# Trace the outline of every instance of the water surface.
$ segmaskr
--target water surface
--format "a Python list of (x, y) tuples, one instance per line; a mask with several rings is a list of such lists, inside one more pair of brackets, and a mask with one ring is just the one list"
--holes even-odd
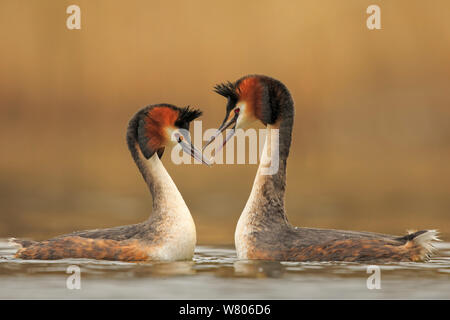
[[(6, 240), (0, 240), (0, 299), (7, 299), (148, 299), (393, 299), (450, 299), (450, 243), (438, 243), (439, 254), (427, 263), (396, 263), (379, 265), (381, 272), (381, 289), (367, 289), (367, 274), (367, 264), (347, 263), (319, 263), (238, 261), (233, 246), (198, 246), (193, 261), (148, 263), (132, 263), (101, 261), (85, 259), (68, 259), (52, 261), (32, 261), (13, 258), (14, 249), (9, 246)], [(73, 265), (79, 266), (81, 270), (81, 290), (69, 290), (66, 286), (66, 279), (71, 275), (66, 273), (67, 267)]]

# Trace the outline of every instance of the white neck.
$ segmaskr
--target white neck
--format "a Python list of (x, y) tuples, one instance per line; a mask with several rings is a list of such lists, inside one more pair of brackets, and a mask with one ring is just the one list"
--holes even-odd
[[(245, 259), (247, 250), (246, 245), (246, 237), (253, 232), (253, 229), (258, 222), (265, 217), (264, 213), (272, 207), (272, 201), (279, 202), (281, 208), (283, 208), (283, 198), (278, 199), (277, 195), (279, 190), (277, 189), (275, 177), (279, 175), (279, 131), (277, 126), (268, 125), (267, 128), (266, 140), (263, 149), (260, 163), (256, 175), (251, 192), (244, 209), (239, 219), (235, 233), (235, 241), (238, 257)], [(282, 217), (284, 218), (284, 213)]]
[(279, 168), (279, 152), (278, 148), (279, 132), (278, 128), (270, 125), (268, 125), (266, 131), (266, 138), (263, 149), (259, 166), (256, 174), (251, 192), (244, 209), (242, 215), (252, 213), (252, 210), (261, 205), (262, 187), (269, 182), (272, 181), (273, 175), (277, 173)]
[(164, 239), (164, 244), (158, 252), (158, 260), (169, 260), (192, 259), (196, 241), (196, 231), (194, 222), (189, 210), (174, 182), (163, 165), (156, 152), (149, 160), (144, 160), (145, 172), (145, 179), (148, 184), (153, 197), (153, 211), (149, 219), (149, 223), (154, 223), (158, 220), (159, 226), (162, 230), (161, 235)]
[(189, 214), (190, 215), (189, 211), (185, 203), (183, 198), (171, 177), (168, 173), (157, 154), (155, 153), (150, 159), (146, 161), (147, 173), (150, 177), (153, 200), (153, 207), (154, 213), (166, 216), (173, 216)]

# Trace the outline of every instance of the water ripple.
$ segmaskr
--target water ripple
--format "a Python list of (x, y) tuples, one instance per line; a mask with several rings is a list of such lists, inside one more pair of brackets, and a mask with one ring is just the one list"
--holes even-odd
[[(382, 289), (378, 290), (369, 290), (366, 284), (367, 278), (372, 274), (367, 273), (367, 264), (339, 262), (282, 262), (260, 261), (238, 261), (233, 246), (198, 246), (193, 261), (131, 263), (85, 259), (67, 259), (48, 261), (15, 259), (13, 255), (15, 251), (6, 241), (0, 241), (0, 298), (147, 298), (206, 299), (213, 298), (261, 299), (343, 298), (450, 298), (450, 243), (438, 243), (439, 255), (426, 263), (398, 263), (380, 264)], [(81, 267), (82, 283), (82, 290), (70, 290), (66, 289), (67, 269), (71, 264)]]

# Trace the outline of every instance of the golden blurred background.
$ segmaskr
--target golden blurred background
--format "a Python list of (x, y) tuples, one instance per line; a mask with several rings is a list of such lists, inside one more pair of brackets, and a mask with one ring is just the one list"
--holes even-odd
[[(153, 1), (81, 0), (65, 1), (1, 0), (0, 5), (0, 146), (0, 237), (14, 236), (41, 239), (76, 230), (116, 226), (144, 221), (151, 211), (151, 197), (127, 150), (125, 132), (128, 120), (138, 109), (149, 104), (167, 102), (180, 106), (191, 105), (203, 109), (203, 129), (218, 127), (224, 116), (225, 100), (211, 91), (214, 84), (252, 73), (265, 74), (279, 79), (288, 86), (296, 103), (296, 114), (291, 155), (288, 166), (287, 212), (291, 223), (301, 226), (362, 230), (399, 234), (409, 229), (438, 228), (446, 241), (450, 232), (450, 2), (446, 0), (428, 2), (404, 0), (238, 1)], [(199, 165), (174, 165), (166, 154), (164, 163), (183, 195), (196, 221), (199, 244), (233, 243), (235, 225), (248, 197), (257, 165), (219, 165), (210, 168)], [(66, 7), (75, 3), (81, 7), (81, 30), (67, 30)], [(368, 30), (366, 9), (371, 3), (380, 5), (382, 30)]]

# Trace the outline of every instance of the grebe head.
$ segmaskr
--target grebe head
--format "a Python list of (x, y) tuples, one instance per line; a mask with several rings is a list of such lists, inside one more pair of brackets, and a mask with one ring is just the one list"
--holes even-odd
[(199, 110), (188, 107), (181, 108), (168, 104), (159, 104), (147, 107), (140, 111), (137, 116), (137, 141), (140, 149), (145, 158), (150, 159), (156, 151), (161, 158), (165, 147), (170, 145), (174, 146), (179, 144), (184, 152), (205, 164), (210, 165), (210, 161), (203, 157), (201, 152), (191, 143), (189, 132), (189, 128), (190, 122), (199, 117), (203, 113)]
[(248, 75), (238, 80), (234, 83), (228, 82), (216, 85), (213, 90), (227, 99), (226, 115), (224, 120), (216, 133), (207, 143), (204, 148), (214, 141), (216, 137), (226, 129), (231, 127), (231, 132), (226, 138), (224, 144), (232, 137), (236, 129), (245, 129), (255, 122), (259, 120), (265, 125), (276, 123), (279, 119), (280, 115), (280, 106), (276, 101), (283, 92), (288, 92), (286, 87), (279, 81), (263, 75)]

